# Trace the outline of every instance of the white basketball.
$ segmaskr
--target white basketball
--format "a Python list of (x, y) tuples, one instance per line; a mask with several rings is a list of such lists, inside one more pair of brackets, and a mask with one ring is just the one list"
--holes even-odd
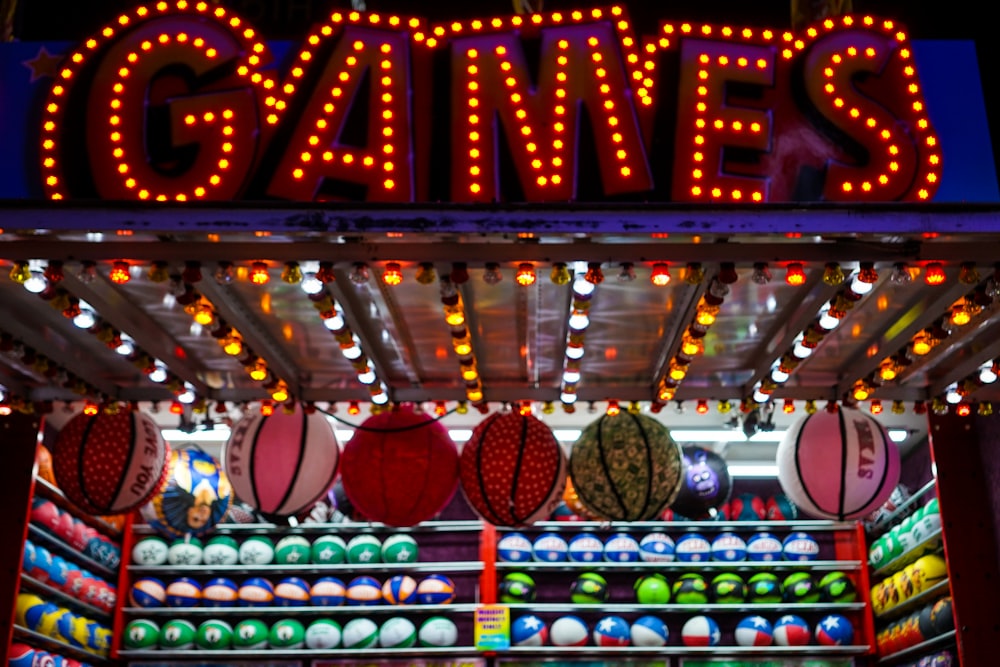
[(384, 622), (379, 630), (379, 643), (382, 648), (410, 648), (416, 643), (417, 635), (417, 630), (414, 624), (408, 619), (401, 617), (394, 617)]
[(139, 565), (162, 565), (167, 563), (168, 557), (168, 545), (166, 541), (160, 537), (145, 537), (134, 545), (132, 552), (132, 563)]
[(454, 646), (457, 641), (458, 632), (457, 627), (454, 622), (447, 618), (440, 616), (435, 616), (426, 620), (421, 626), (418, 633), (418, 637), (420, 645), (426, 647), (445, 647)]
[(340, 644), (342, 632), (341, 627), (335, 621), (327, 619), (319, 619), (308, 626), (305, 635), (305, 643), (307, 648), (312, 649), (328, 649), (335, 648)]
[(672, 538), (668, 535), (664, 533), (649, 533), (642, 538), (640, 542), (640, 557), (642, 561), (649, 562), (672, 562), (675, 558), (675, 544)]
[(376, 644), (378, 640), (378, 627), (371, 619), (365, 618), (356, 618), (347, 622), (343, 629), (342, 636), (343, 648), (367, 648)]

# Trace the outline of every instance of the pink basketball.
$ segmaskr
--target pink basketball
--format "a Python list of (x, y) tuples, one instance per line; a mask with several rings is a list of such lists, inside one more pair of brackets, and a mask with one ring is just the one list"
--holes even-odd
[(168, 449), (155, 422), (148, 416), (136, 411), (123, 411), (119, 414), (77, 415), (64, 425), (52, 452), (54, 473), (60, 488), (73, 503), (87, 513), (101, 515), (126, 513), (142, 505), (161, 488), (166, 478)]
[(340, 453), (333, 429), (321, 413), (306, 414), (299, 406), (291, 415), (279, 410), (268, 416), (258, 415), (245, 418), (235, 425), (223, 452), (223, 468), (237, 496), (243, 501), (265, 515), (282, 517), (294, 515), (311, 506), (331, 488), (337, 471)]
[(369, 418), (360, 426), (344, 448), (342, 478), (345, 493), (355, 508), (368, 519), (394, 526), (409, 526), (430, 519), (440, 512), (451, 499), (458, 485), (459, 457), (456, 446), (443, 426), (426, 414), (418, 414), (410, 407), (404, 406)]
[(857, 519), (868, 515), (886, 501), (899, 481), (900, 459), (898, 450), (883, 426), (870, 416), (856, 409), (841, 407), (834, 414), (823, 410), (803, 417), (787, 431), (777, 450), (778, 478), (784, 491), (794, 504), (811, 516), (839, 520)]

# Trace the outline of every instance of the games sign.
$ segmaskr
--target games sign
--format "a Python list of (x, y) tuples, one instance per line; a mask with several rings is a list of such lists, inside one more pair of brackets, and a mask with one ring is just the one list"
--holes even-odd
[(249, 200), (420, 202), (624, 200), (746, 204), (787, 201), (923, 201), (932, 199), (941, 178), (942, 158), (938, 138), (930, 121), (908, 34), (891, 20), (856, 15), (827, 19), (799, 34), (748, 26), (696, 24), (666, 20), (637, 32), (622, 6), (429, 24), (422, 18), (336, 10), (280, 59), (252, 26), (220, 5), (176, 0), (132, 8), (71, 49), (57, 71), (43, 108), (38, 137), (39, 177), (48, 198), (170, 201)]

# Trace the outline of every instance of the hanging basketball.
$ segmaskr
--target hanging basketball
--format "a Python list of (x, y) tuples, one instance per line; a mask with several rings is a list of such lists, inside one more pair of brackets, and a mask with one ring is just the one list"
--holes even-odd
[(650, 520), (658, 516), (664, 507), (673, 501), (679, 491), (683, 470), (681, 450), (664, 426), (650, 417), (623, 412), (617, 415), (605, 415), (586, 427), (572, 448), (569, 463), (570, 475), (579, 498), (588, 511), (610, 520), (625, 521)]
[(409, 406), (403, 406), (368, 418), (362, 423), (344, 449), (341, 476), (345, 493), (356, 510), (370, 521), (378, 521), (394, 526), (409, 526), (433, 518), (448, 504), (458, 486), (459, 455), (456, 446), (443, 426), (428, 415), (416, 412)]
[(463, 448), (460, 460), (460, 479), (463, 492), (469, 504), (485, 521), (500, 526), (525, 526), (548, 517), (560, 502), (566, 479), (566, 461), (562, 450), (550, 428), (534, 416), (510, 412), (493, 414), (478, 424)]
[(784, 492), (804, 512), (814, 517), (841, 520), (862, 518), (880, 506), (888, 499), (899, 480), (900, 458), (898, 450), (883, 426), (873, 418), (856, 409), (841, 407), (834, 413), (820, 411), (802, 418), (788, 430), (777, 449), (778, 478)]
[(682, 450), (685, 470), (681, 489), (671, 507), (674, 512), (692, 520), (713, 519), (712, 510), (720, 508), (728, 501), (732, 490), (732, 482), (726, 462), (719, 454), (704, 448), (686, 445)]
[(196, 449), (171, 451), (167, 482), (162, 491), (154, 495), (151, 501), (142, 507), (141, 512), (148, 524), (160, 533), (170, 537), (201, 536), (208, 532), (224, 517), (230, 506), (232, 495), (232, 486), (215, 457)]
[(223, 467), (237, 496), (262, 514), (272, 517), (292, 516), (306, 509), (326, 494), (333, 484), (338, 467), (340, 452), (334, 432), (326, 418), (320, 413), (307, 414), (298, 405), (293, 412), (277, 411), (268, 416), (260, 415), (245, 418), (235, 425), (223, 453)]
[(67, 422), (59, 434), (52, 452), (52, 466), (57, 484), (72, 502), (85, 512), (98, 515), (126, 513), (139, 507), (161, 488), (167, 472), (168, 447), (161, 435), (159, 428), (150, 417), (136, 411), (124, 411), (118, 414), (78, 415)]

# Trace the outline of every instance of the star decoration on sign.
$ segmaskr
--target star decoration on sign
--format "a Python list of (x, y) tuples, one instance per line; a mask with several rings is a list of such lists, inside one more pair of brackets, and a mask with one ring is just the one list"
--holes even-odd
[(46, 77), (54, 78), (57, 74), (63, 58), (62, 54), (53, 54), (48, 52), (45, 46), (41, 46), (35, 58), (30, 60), (22, 61), (23, 65), (31, 70), (30, 82), (33, 83), (39, 79)]

